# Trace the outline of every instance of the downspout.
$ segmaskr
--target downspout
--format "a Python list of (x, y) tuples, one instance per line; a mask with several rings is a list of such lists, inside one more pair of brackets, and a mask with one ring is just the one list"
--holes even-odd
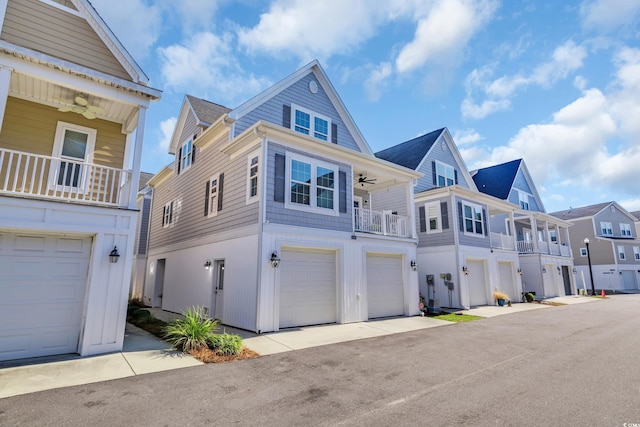
[(261, 320), (261, 300), (263, 257), (263, 240), (264, 224), (266, 220), (266, 191), (267, 187), (266, 183), (267, 179), (266, 173), (267, 155), (267, 151), (266, 132), (261, 131), (259, 126), (254, 128), (254, 132), (258, 137), (262, 138), (261, 149), (261, 158), (259, 176), (261, 179), (261, 192), (259, 202), (259, 220), (258, 243), (257, 276), (256, 299), (256, 331), (259, 335), (262, 331), (257, 327)]

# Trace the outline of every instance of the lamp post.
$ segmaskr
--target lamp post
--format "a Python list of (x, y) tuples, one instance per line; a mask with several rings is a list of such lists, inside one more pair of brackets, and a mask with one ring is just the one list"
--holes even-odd
[(588, 261), (590, 278), (592, 293), (592, 295), (595, 295), (595, 290), (593, 277), (592, 266), (590, 255), (590, 251), (589, 246), (590, 240), (586, 237), (583, 241), (586, 247)]

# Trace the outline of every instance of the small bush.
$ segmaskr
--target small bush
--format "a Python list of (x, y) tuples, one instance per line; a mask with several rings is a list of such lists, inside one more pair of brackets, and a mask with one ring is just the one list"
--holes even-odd
[(242, 338), (238, 335), (234, 334), (230, 334), (226, 333), (220, 334), (214, 334), (210, 336), (208, 340), (208, 344), (209, 348), (215, 350), (218, 355), (224, 356), (231, 355), (235, 355), (239, 354), (242, 350), (243, 346)]
[(535, 297), (533, 293), (529, 292), (528, 291), (525, 295), (526, 301), (529, 302), (529, 303), (534, 301), (535, 299)]
[(213, 334), (219, 322), (204, 315), (204, 307), (189, 307), (182, 313), (185, 319), (177, 319), (169, 323), (165, 330), (165, 339), (171, 343), (174, 348), (184, 351), (196, 350), (207, 346), (208, 341)]
[(132, 318), (133, 323), (138, 324), (145, 323), (150, 321), (155, 318), (152, 315), (149, 310), (141, 309), (139, 309), (134, 311), (130, 314), (131, 320)]

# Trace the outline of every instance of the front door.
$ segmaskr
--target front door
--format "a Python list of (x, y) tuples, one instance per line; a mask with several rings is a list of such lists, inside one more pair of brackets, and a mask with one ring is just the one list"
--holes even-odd
[(219, 320), (223, 322), (223, 316), (224, 300), (223, 296), (224, 284), (224, 275), (225, 265), (224, 260), (216, 260), (215, 263), (215, 277), (214, 275), (215, 284), (214, 282), (215, 287), (214, 294), (215, 302), (214, 317)]
[(363, 205), (363, 201), (362, 197), (353, 195), (353, 205), (355, 214), (354, 217), (355, 222), (354, 227), (355, 231), (361, 230), (363, 222), (363, 215), (362, 211)]
[(50, 173), (54, 174), (53, 178), (51, 182), (57, 189), (63, 189), (67, 190), (71, 189), (84, 190), (85, 182), (85, 177), (88, 171), (84, 170), (84, 164), (92, 161), (94, 146), (95, 146), (96, 130), (72, 124), (60, 122), (56, 130), (56, 134), (54, 144), (53, 156), (61, 158), (57, 167), (51, 169)]
[(154, 295), (152, 305), (152, 307), (157, 307), (162, 308), (163, 289), (164, 283), (165, 264), (166, 260), (164, 259), (158, 259), (156, 269), (156, 275), (154, 287)]
[(562, 266), (562, 274), (564, 283), (565, 295), (571, 295), (572, 293), (571, 289), (571, 285), (568, 266)]

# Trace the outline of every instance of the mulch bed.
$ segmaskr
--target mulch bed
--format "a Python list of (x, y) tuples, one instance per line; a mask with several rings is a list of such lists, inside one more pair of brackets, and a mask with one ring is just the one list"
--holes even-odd
[(234, 361), (250, 359), (259, 357), (260, 355), (254, 351), (244, 347), (241, 352), (237, 355), (233, 355), (223, 356), (217, 354), (216, 351), (206, 348), (201, 349), (197, 350), (192, 350), (188, 353), (198, 360), (204, 363), (222, 363)]

